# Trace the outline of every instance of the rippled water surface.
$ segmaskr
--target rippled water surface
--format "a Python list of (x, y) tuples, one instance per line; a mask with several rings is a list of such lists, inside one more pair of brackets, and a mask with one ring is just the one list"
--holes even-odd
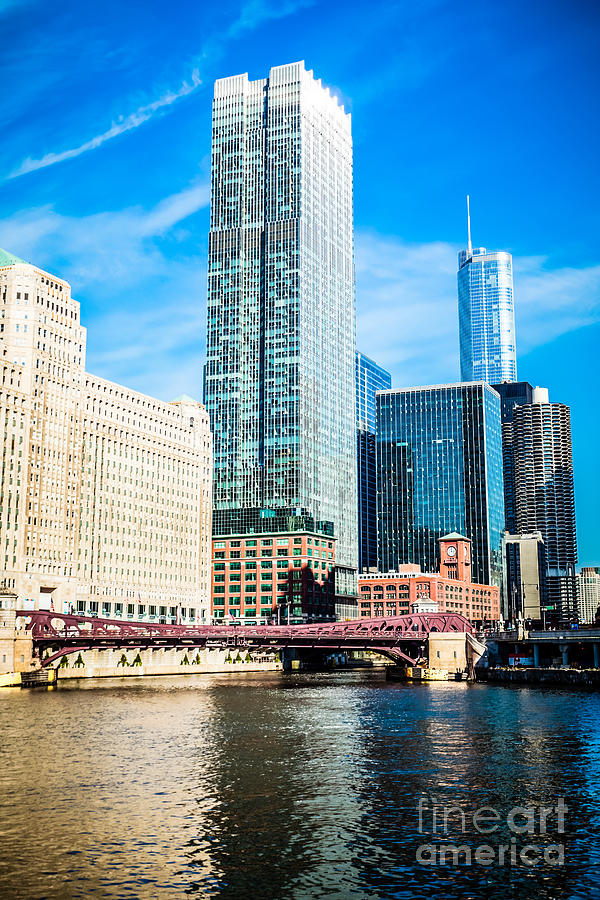
[[(598, 785), (600, 769), (600, 699), (597, 694), (442, 683), (418, 686), (385, 683), (377, 673), (314, 675), (263, 674), (109, 680), (65, 684), (54, 692), (5, 690), (0, 693), (1, 898), (166, 898), (191, 896), (279, 900), (311, 898), (600, 898), (600, 855)], [(420, 846), (447, 843), (475, 848), (487, 843), (496, 855), (494, 864), (426, 865), (416, 861)], [(547, 818), (547, 834), (515, 834), (506, 828), (506, 816), (513, 807), (554, 806), (561, 796), (567, 805), (564, 834), (558, 831), (556, 813)], [(564, 865), (498, 865), (496, 848), (503, 843), (509, 848), (533, 844), (539, 856), (552, 844), (564, 845)], [(502, 820), (499, 830), (485, 837), (473, 828), (472, 813), (483, 805), (493, 807)], [(448, 833), (432, 836), (431, 807), (460, 807), (447, 817)], [(431, 852), (420, 850), (422, 859), (432, 861)]]

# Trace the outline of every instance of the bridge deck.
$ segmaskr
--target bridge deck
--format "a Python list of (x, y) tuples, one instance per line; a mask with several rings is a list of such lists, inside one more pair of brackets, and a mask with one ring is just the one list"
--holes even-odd
[(82, 650), (123, 647), (158, 648), (216, 646), (227, 647), (238, 646), (275, 652), (285, 648), (375, 650), (393, 657), (414, 661), (405, 652), (407, 645), (425, 642), (431, 632), (473, 633), (474, 629), (470, 622), (458, 614), (417, 614), (386, 618), (364, 619), (341, 622), (298, 625), (241, 626), (201, 625), (197, 626), (157, 624), (63, 614), (52, 611), (18, 610), (17, 621), (31, 632), (34, 648), (45, 666), (64, 655)]

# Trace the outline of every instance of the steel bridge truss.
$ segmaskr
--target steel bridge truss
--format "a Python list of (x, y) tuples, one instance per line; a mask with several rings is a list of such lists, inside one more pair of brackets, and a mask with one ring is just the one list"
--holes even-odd
[(286, 626), (278, 625), (261, 626), (243, 625), (172, 625), (96, 618), (48, 611), (18, 610), (17, 623), (31, 632), (34, 651), (42, 667), (47, 667), (65, 655), (90, 650), (130, 648), (143, 649), (241, 648), (272, 653), (291, 648), (329, 652), (369, 650), (385, 655), (398, 662), (415, 663), (413, 656), (419, 645), (425, 643), (432, 632), (473, 634), (474, 629), (470, 622), (458, 614), (426, 613), (385, 618), (364, 619), (342, 622)]

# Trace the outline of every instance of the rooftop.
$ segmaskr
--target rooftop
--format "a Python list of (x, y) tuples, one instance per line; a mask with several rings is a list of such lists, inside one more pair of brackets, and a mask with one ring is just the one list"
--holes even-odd
[(439, 538), (438, 541), (455, 540), (461, 540), (470, 542), (470, 539), (462, 535), (457, 532), (452, 532), (448, 534)]
[(186, 394), (181, 394), (172, 400), (171, 403), (195, 403), (193, 404), (199, 403), (195, 399)]
[(28, 263), (24, 260), (11, 253), (0, 248), (0, 267), (11, 266), (17, 264), (24, 264), (28, 265)]

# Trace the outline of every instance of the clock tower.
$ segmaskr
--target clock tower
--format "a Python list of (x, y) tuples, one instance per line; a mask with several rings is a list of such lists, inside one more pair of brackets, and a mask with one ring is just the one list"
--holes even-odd
[(442, 577), (469, 583), (472, 579), (471, 570), (471, 540), (455, 532), (454, 532), (439, 538), (440, 556), (440, 565), (439, 570)]

